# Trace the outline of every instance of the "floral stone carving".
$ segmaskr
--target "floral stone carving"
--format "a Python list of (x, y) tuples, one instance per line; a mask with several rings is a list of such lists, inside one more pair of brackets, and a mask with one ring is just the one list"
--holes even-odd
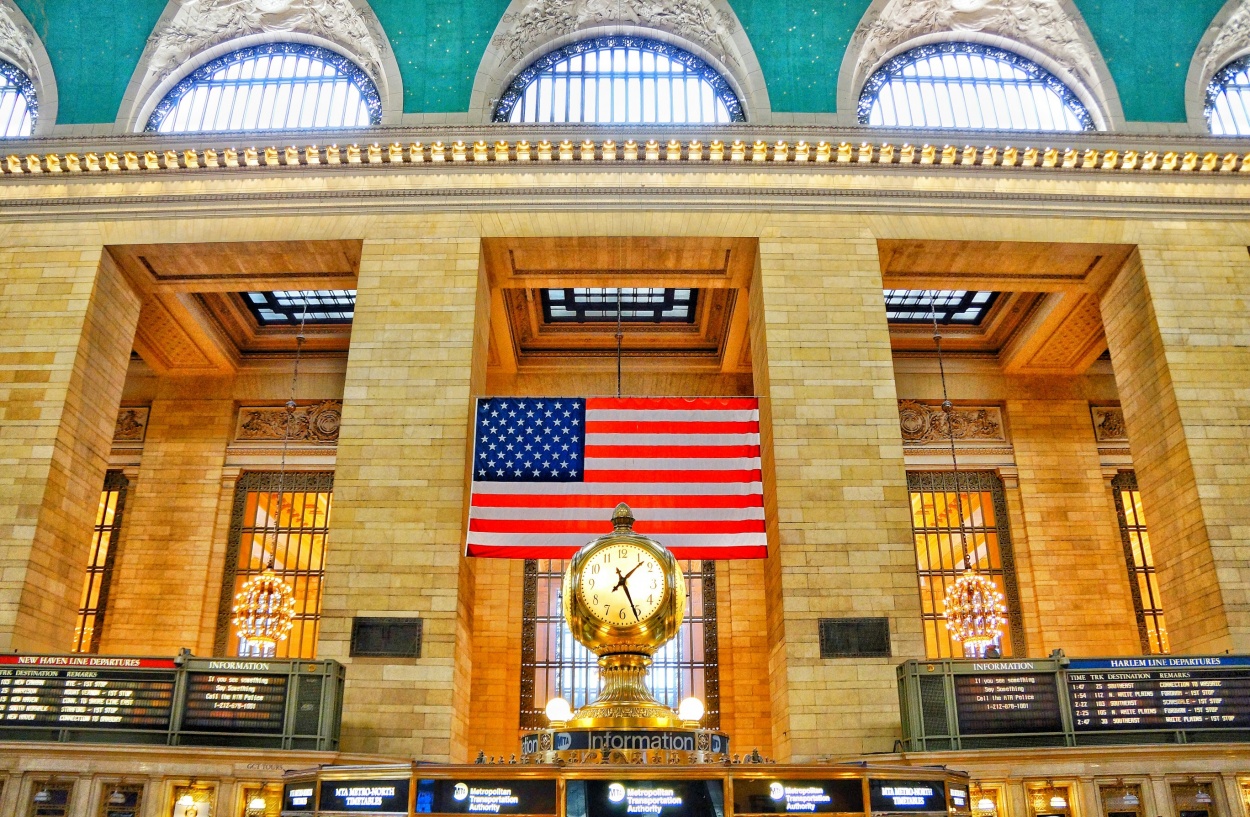
[(1090, 408), (1097, 442), (1128, 442), (1128, 435), (1122, 409), (1118, 407), (1099, 407), (1095, 406)]
[(236, 442), (280, 442), (285, 439), (291, 442), (329, 445), (337, 443), (341, 419), (342, 402), (338, 400), (327, 400), (316, 404), (297, 407), (293, 414), (289, 414), (285, 406), (273, 407), (240, 407), (236, 432)]
[(943, 443), (949, 441), (952, 429), (955, 441), (1006, 442), (1000, 407), (955, 407), (951, 413), (950, 426), (948, 430), (947, 417), (940, 405), (908, 400), (899, 400), (900, 428), (904, 444), (914, 446)]

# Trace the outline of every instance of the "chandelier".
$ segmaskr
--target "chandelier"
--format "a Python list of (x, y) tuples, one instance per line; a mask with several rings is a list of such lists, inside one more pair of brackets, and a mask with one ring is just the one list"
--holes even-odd
[(941, 335), (935, 306), (936, 292), (930, 290), (930, 303), (943, 397), (942, 407), (950, 448), (955, 485), (957, 520), (962, 561), (967, 570), (946, 590), (943, 603), (943, 611), (948, 631), (953, 639), (961, 643), (966, 658), (999, 657), (1002, 636), (1007, 619), (1004, 599), (991, 579), (976, 572), (977, 557), (975, 541), (971, 550), (968, 543), (962, 504), (963, 493), (960, 486), (960, 473), (956, 454), (953, 405), (948, 395), (941, 341)]
[(296, 400), (301, 352), (305, 337), (304, 332), (308, 306), (305, 302), (297, 336), (290, 398), (285, 405), (286, 413), (282, 444), (281, 464), (276, 495), (269, 510), (273, 525), (272, 535), (266, 530), (262, 542), (272, 542), (268, 564), (262, 573), (249, 579), (235, 596), (233, 610), (233, 623), (238, 633), (239, 643), (237, 654), (241, 657), (275, 657), (278, 643), (286, 640), (293, 628), (295, 605), (292, 588), (274, 570), (281, 521), (287, 453), (292, 422), (297, 406)]
[(240, 638), (240, 655), (251, 657), (273, 657), (276, 653), (276, 645), (287, 638), (292, 629), (295, 612), (295, 605), (292, 588), (275, 573), (272, 560), (262, 573), (249, 579), (235, 597), (233, 622)]
[(944, 600), (944, 608), (947, 628), (953, 638), (962, 643), (966, 657), (984, 658), (991, 647), (998, 647), (1002, 630), (1006, 622), (1006, 607), (1002, 595), (990, 579), (969, 569), (947, 589)]

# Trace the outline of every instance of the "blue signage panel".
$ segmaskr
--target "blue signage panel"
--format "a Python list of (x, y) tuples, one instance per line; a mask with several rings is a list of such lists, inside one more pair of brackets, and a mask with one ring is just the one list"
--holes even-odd
[[(689, 730), (605, 730), (573, 730), (554, 733), (552, 748), (556, 751), (596, 750), (601, 751), (697, 751), (696, 734)], [(716, 732), (705, 732), (709, 740), (708, 752), (729, 754), (729, 741), (726, 735)], [(522, 754), (530, 754), (539, 751), (539, 737), (536, 733), (522, 736)]]
[(410, 783), (408, 778), (396, 779), (322, 780), (320, 786), (319, 812), (356, 812), (408, 814)]
[(479, 779), (427, 779), (419, 779), (414, 810), (419, 814), (501, 814), (556, 815), (557, 785), (554, 779), (483, 780)]
[(623, 778), (619, 780), (570, 780), (566, 782), (566, 817), (724, 817), (724, 799), (722, 780), (631, 780)]
[(862, 780), (858, 779), (818, 780), (803, 779), (733, 778), (734, 814), (864, 813)]
[(871, 812), (947, 812), (945, 785), (943, 781), (925, 780), (916, 781), (871, 779), (869, 785)]
[(284, 787), (283, 806), (283, 812), (310, 812), (315, 810), (315, 785), (313, 781), (297, 783), (289, 783)]

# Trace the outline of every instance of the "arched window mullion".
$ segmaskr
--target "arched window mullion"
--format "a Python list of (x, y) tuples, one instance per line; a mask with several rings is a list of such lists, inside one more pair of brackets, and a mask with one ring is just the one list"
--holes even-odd
[(1210, 132), (1218, 136), (1250, 136), (1250, 54), (1238, 59), (1216, 72), (1208, 84), (1205, 105), (1205, 114)]
[(11, 137), (22, 137), (32, 135), (38, 118), (37, 96), (32, 81), (23, 71), (10, 63), (0, 60), (0, 138)]
[(149, 118), (145, 131), (167, 133), (204, 131), (275, 130), (297, 127), (365, 127), (381, 123), (381, 98), (374, 83), (362, 69), (346, 57), (322, 47), (300, 43), (266, 43), (232, 52), (209, 62), (184, 77), (159, 102)]
[(1094, 121), (1084, 104), (1063, 81), (1024, 57), (1002, 49), (975, 43), (944, 42), (918, 46), (889, 60), (869, 77), (859, 97), (858, 116), (861, 124), (876, 126), (1058, 131), (1094, 130)]

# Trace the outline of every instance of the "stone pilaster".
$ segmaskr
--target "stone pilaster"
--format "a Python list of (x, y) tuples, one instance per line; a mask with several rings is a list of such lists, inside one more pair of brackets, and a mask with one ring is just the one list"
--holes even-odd
[[(395, 237), (372, 238), (364, 243), (337, 458), (333, 528), (328, 555), (319, 656), (350, 663), (343, 718), (344, 750), (401, 754), (436, 761), (466, 760), (473, 604), (472, 563), (462, 557), (466, 486), (466, 457), (473, 391), (484, 382), (486, 295), (479, 287), (479, 239), (466, 219), (424, 217), (395, 227)], [(352, 659), (348, 656), (352, 618), (359, 615), (420, 615), (424, 623), (424, 647), (420, 660)], [(475, 368), (475, 344), (482, 354)]]
[(95, 517), (139, 310), (139, 300), (100, 245), (82, 245), (82, 226), (68, 224), (22, 231), (26, 243), (0, 246), (0, 450), (0, 622), (0, 651), (65, 651), (70, 647)]
[(1192, 237), (1175, 232), (1176, 243), (1140, 246), (1103, 298), (1101, 306), (1139, 483), (1142, 491), (1173, 652), (1182, 653), (1250, 652), (1250, 503), (1250, 363), (1250, 259), (1245, 246), (1191, 246)]
[(1031, 589), (1040, 626), (1039, 643), (1029, 642), (1029, 655), (1042, 656), (1059, 647), (1071, 655), (1130, 655), (1140, 653), (1126, 562), (1117, 527), (1115, 511), (1105, 489), (1087, 400), (1008, 400), (1007, 405), (1017, 465), (1024, 531), (1016, 541), (1016, 551), (1027, 550), (1031, 574)]
[(220, 591), (221, 566), (214, 543), (225, 520), (219, 515), (226, 447), (236, 418), (231, 379), (163, 378), (151, 409), (137, 485), (127, 504), (128, 529), (117, 559), (101, 653), (170, 655), (185, 647), (206, 655), (215, 622), (206, 622), (205, 605), (215, 608)]
[[(899, 730), (895, 666), (900, 659), (923, 655), (914, 547), (912, 541), (895, 382), (875, 239), (864, 225), (846, 217), (789, 216), (761, 237), (759, 271), (752, 289), (751, 336), (756, 384), (763, 401), (765, 466), (776, 478), (765, 486), (777, 511), (768, 517), (775, 531), (767, 567), (771, 677), (773, 688), (773, 750), (778, 760), (806, 761), (822, 755), (891, 750)], [(888, 616), (894, 649), (892, 658), (820, 659), (818, 618)]]

